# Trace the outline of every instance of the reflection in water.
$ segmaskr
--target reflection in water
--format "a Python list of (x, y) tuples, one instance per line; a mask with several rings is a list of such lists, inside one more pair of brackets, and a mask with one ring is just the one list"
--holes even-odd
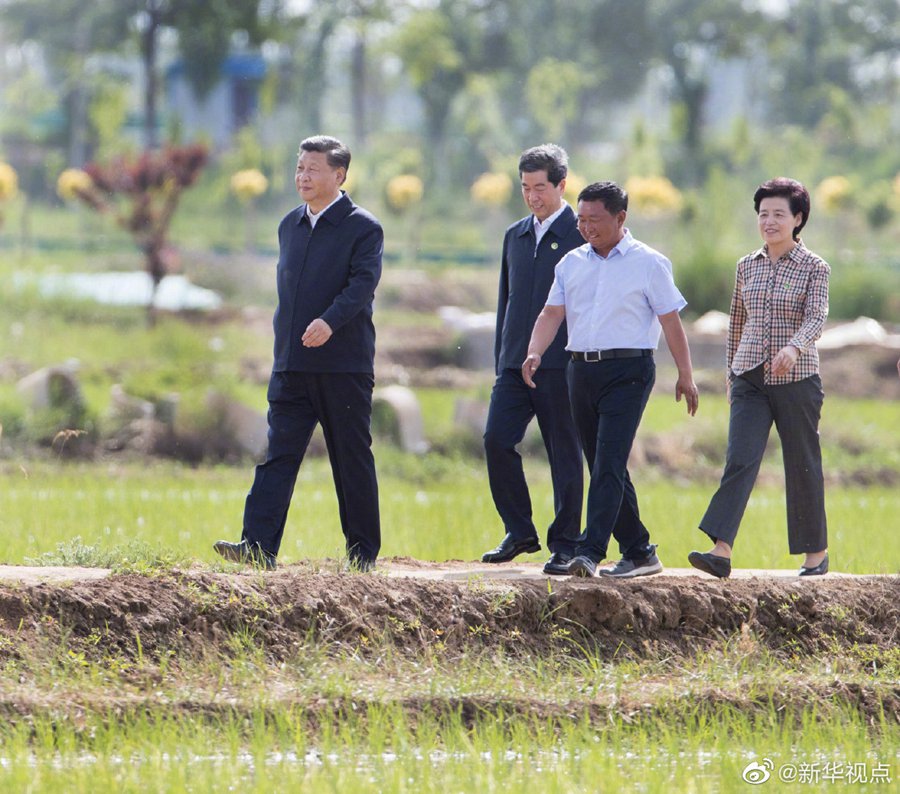
[[(93, 300), (108, 305), (133, 306), (148, 306), (152, 295), (152, 280), (146, 272), (108, 272), (104, 273), (73, 273), (40, 275), (36, 280), (37, 287), (42, 296), (49, 297), (63, 296)], [(168, 275), (163, 278), (159, 285), (153, 303), (156, 308), (173, 311), (184, 310), (214, 310), (222, 307), (222, 298), (214, 291), (194, 285), (184, 275)], [(18, 274), (15, 283), (22, 286), (33, 283), (32, 279), (22, 274)]]

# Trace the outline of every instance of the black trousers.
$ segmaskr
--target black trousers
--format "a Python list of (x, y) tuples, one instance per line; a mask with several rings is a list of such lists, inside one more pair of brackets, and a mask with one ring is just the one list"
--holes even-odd
[(547, 543), (550, 550), (571, 554), (579, 534), (583, 496), (583, 470), (579, 440), (571, 415), (565, 370), (539, 370), (535, 378), (536, 390), (527, 386), (519, 370), (505, 369), (498, 375), (492, 393), (484, 440), (489, 482), (495, 505), (507, 532), (520, 539), (526, 539), (537, 535), (532, 516), (532, 505), (524, 473), (521, 456), (515, 447), (522, 441), (530, 420), (536, 416), (548, 456), (553, 487), (555, 516), (548, 529)]
[(321, 423), (331, 464), (347, 551), (351, 559), (375, 560), (380, 549), (380, 525), (377, 480), (371, 445), (370, 426), (374, 377), (365, 373), (329, 373), (273, 372), (268, 389), (268, 452), (265, 462), (256, 467), (254, 481), (245, 503), (243, 538), (272, 554), (278, 554), (298, 472), (316, 424)]
[(599, 362), (571, 362), (568, 369), (569, 387), (573, 415), (590, 471), (590, 483), (588, 492), (586, 526), (575, 551), (599, 563), (605, 558), (610, 537), (616, 537), (622, 556), (627, 559), (643, 559), (651, 553), (649, 532), (640, 519), (636, 492), (627, 469), (627, 462), (641, 418), (655, 381), (655, 365), (652, 357), (603, 360)]
[(743, 377), (736, 377), (732, 383), (729, 431), (725, 468), (720, 484), (700, 524), (700, 528), (714, 540), (719, 539), (733, 545), (761, 464), (773, 421), (781, 440), (785, 475), (789, 549), (791, 554), (817, 552), (827, 548), (827, 532), (824, 495), (824, 481), (818, 428), (824, 397), (821, 381), (818, 375), (785, 385), (765, 385), (760, 367)]

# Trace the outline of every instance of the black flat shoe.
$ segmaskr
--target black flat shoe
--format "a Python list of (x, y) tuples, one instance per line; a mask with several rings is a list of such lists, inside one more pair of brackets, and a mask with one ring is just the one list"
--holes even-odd
[(277, 566), (275, 556), (265, 551), (256, 543), (252, 544), (245, 540), (235, 544), (221, 539), (215, 543), (213, 548), (222, 558), (234, 562), (255, 565), (266, 570), (275, 570)]
[(731, 563), (730, 559), (709, 553), (702, 553), (693, 551), (688, 554), (688, 559), (691, 565), (699, 570), (719, 578), (728, 578), (731, 573)]
[(499, 545), (494, 549), (485, 553), (482, 557), (482, 562), (487, 563), (502, 563), (510, 561), (519, 555), (525, 553), (532, 553), (540, 551), (541, 547), (537, 538), (518, 539), (514, 538), (511, 534), (507, 533)]
[(817, 566), (810, 568), (803, 566), (800, 567), (799, 576), (818, 576), (828, 573), (829, 567), (829, 560), (827, 552), (824, 558)]
[(549, 575), (569, 575), (568, 567), (572, 558), (571, 555), (565, 552), (553, 552), (548, 561), (543, 568), (543, 573)]

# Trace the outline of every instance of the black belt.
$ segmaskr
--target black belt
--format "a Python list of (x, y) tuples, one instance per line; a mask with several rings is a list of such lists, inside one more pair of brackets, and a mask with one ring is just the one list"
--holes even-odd
[(626, 358), (649, 357), (653, 357), (653, 349), (625, 348), (617, 348), (597, 351), (578, 352), (574, 351), (570, 353), (573, 361), (584, 362), (597, 362), (602, 360)]

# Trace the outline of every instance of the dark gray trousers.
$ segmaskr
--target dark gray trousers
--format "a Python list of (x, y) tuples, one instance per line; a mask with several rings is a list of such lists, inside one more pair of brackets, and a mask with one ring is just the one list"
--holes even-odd
[(532, 505), (520, 455), (516, 447), (522, 440), (531, 419), (536, 416), (548, 456), (553, 487), (555, 516), (547, 532), (547, 540), (550, 551), (572, 554), (579, 535), (583, 496), (583, 468), (580, 444), (569, 406), (569, 397), (565, 369), (539, 370), (534, 377), (536, 389), (527, 387), (519, 370), (504, 369), (498, 376), (492, 393), (484, 440), (489, 483), (495, 504), (507, 532), (520, 541), (537, 536), (532, 516)]
[(790, 554), (818, 552), (827, 548), (827, 530), (824, 497), (824, 484), (818, 427), (824, 396), (821, 381), (818, 375), (785, 385), (763, 385), (760, 372), (755, 370), (746, 377), (736, 377), (732, 383), (729, 433), (725, 468), (720, 484), (700, 524), (700, 529), (714, 540), (719, 539), (733, 545), (764, 455), (771, 427), (774, 422), (782, 444), (786, 487), (787, 522)]

